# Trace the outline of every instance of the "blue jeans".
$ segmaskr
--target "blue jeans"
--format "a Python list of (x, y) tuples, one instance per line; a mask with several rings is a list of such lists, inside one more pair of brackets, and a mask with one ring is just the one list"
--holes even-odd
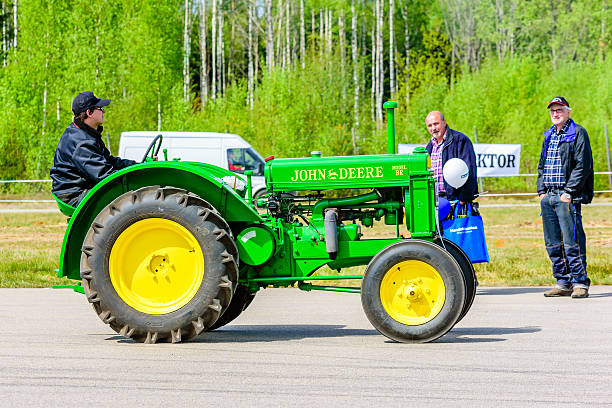
[(569, 203), (561, 201), (559, 194), (550, 192), (540, 202), (545, 244), (547, 252), (552, 263), (553, 276), (557, 281), (557, 288), (581, 287), (588, 289), (590, 285), (590, 281), (587, 275), (586, 248), (586, 237), (582, 226), (581, 203)]

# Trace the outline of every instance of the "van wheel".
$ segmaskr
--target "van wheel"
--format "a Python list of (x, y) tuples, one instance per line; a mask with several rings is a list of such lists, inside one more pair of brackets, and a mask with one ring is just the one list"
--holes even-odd
[(238, 252), (226, 222), (208, 202), (193, 194), (177, 188), (153, 186), (126, 193), (114, 200), (97, 215), (87, 234), (82, 248), (81, 273), (86, 296), (98, 316), (115, 331), (138, 342), (179, 342), (194, 337), (213, 325), (229, 306), (238, 277)]

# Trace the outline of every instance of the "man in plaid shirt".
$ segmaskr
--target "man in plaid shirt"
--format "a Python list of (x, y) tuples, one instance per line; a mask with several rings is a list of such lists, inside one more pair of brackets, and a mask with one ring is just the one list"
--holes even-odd
[(570, 296), (574, 298), (587, 298), (591, 279), (587, 277), (586, 246), (586, 237), (582, 226), (581, 205), (590, 203), (593, 197), (594, 185), (593, 158), (587, 131), (570, 118), (571, 107), (564, 97), (555, 97), (549, 102), (548, 107), (553, 125), (545, 133), (538, 167), (537, 190), (540, 198), (541, 212), (546, 250), (552, 262), (553, 277), (557, 280), (555, 287), (543, 294), (547, 297)]
[[(438, 189), (439, 195), (446, 197), (449, 201), (458, 200), (462, 205), (467, 202), (472, 202), (478, 192), (477, 183), (477, 172), (475, 152), (472, 143), (468, 137), (462, 133), (452, 129), (448, 126), (442, 113), (438, 111), (433, 111), (428, 114), (425, 121), (428, 130), (432, 137), (426, 148), (427, 152), (431, 157), (431, 169), (433, 170)], [(469, 177), (465, 184), (459, 188), (454, 188), (445, 182), (443, 175), (443, 166), (450, 158), (458, 158), (462, 160), (467, 164), (469, 171)]]

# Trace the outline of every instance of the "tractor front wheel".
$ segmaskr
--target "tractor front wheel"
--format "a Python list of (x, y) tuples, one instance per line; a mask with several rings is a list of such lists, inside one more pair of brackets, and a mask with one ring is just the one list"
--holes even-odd
[(238, 277), (237, 259), (238, 253), (228, 225), (210, 204), (197, 196), (177, 188), (153, 186), (126, 193), (116, 199), (100, 212), (89, 229), (82, 248), (81, 275), (87, 298), (100, 318), (118, 333), (139, 342), (179, 342), (195, 336), (213, 325), (229, 306)]
[(371, 260), (367, 267), (362, 281), (361, 292), (362, 305), (367, 317), (375, 328), (384, 335), (395, 341), (415, 343), (433, 341), (448, 332), (457, 321), (463, 309), (466, 290), (461, 270), (454, 258), (447, 251), (430, 242), (413, 239), (392, 244), (381, 251)]

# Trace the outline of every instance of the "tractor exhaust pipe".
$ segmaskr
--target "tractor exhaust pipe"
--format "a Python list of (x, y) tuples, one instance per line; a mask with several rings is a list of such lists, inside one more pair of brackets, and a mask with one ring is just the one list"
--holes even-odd
[(338, 248), (337, 225), (337, 209), (329, 209), (325, 212), (324, 225), (324, 229), (326, 245), (326, 250), (329, 255), (330, 259), (335, 260), (337, 256)]
[(383, 104), (383, 109), (387, 109), (387, 116), (388, 138), (388, 154), (396, 154), (395, 132), (394, 113), (394, 109), (398, 108), (398, 103), (394, 101), (388, 101)]

